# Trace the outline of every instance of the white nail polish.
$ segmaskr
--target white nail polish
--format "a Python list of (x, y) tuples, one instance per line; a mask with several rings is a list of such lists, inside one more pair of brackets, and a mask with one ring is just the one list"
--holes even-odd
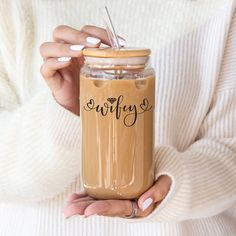
[(97, 38), (91, 37), (87, 37), (86, 40), (88, 43), (95, 45), (101, 42), (101, 40)]
[(122, 47), (126, 45), (126, 41), (120, 37), (118, 35), (117, 39), (118, 38), (119, 45)]
[(57, 60), (60, 62), (67, 62), (71, 60), (71, 57), (59, 57)]
[(152, 198), (149, 198), (145, 200), (142, 205), (142, 210), (144, 211), (151, 205), (153, 201)]
[(71, 45), (70, 48), (70, 50), (75, 51), (81, 51), (84, 47), (84, 45)]

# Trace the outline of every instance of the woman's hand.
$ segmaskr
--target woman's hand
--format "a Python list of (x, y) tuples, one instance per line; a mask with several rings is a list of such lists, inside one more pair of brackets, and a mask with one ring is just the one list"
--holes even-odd
[[(132, 211), (132, 206), (130, 200), (96, 200), (88, 195), (84, 192), (82, 192), (77, 194), (75, 193), (69, 196), (67, 203), (64, 210), (64, 214), (66, 218), (76, 214), (83, 215), (86, 217), (93, 215), (113, 216), (117, 216), (122, 217), (130, 215)], [(137, 217), (144, 217), (148, 215), (152, 212), (155, 207), (155, 205), (159, 203), (165, 198), (169, 191), (171, 184), (171, 180), (169, 176), (164, 175), (160, 176), (153, 186), (147, 191), (143, 194), (142, 194), (138, 200), (138, 208)]]
[[(46, 42), (41, 45), (40, 50), (41, 55), (44, 59), (44, 63), (41, 68), (41, 73), (48, 85), (51, 90), (56, 101), (65, 108), (78, 115), (79, 115), (79, 76), (80, 70), (83, 64), (82, 48), (87, 47), (99, 47), (101, 43), (108, 45), (110, 45), (107, 34), (105, 29), (93, 26), (84, 26), (80, 31), (64, 25), (56, 27), (53, 33), (54, 42)], [(126, 43), (120, 36), (121, 43)]]

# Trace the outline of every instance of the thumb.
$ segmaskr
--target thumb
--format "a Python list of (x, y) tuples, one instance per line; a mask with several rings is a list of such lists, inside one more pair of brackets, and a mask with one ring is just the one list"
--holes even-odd
[(151, 188), (147, 190), (144, 194), (141, 195), (138, 201), (138, 207), (144, 211), (148, 208), (153, 204), (158, 202), (164, 199), (168, 193), (171, 185), (171, 180), (169, 176), (163, 175), (161, 176), (160, 176)]

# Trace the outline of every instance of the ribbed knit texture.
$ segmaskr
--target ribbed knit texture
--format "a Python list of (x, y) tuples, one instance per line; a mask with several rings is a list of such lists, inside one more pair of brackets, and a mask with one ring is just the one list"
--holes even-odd
[[(0, 236), (111, 236), (137, 236), (141, 235), (176, 236), (236, 236), (236, 57), (236, 0), (128, 0), (107, 1), (103, 0), (71, 0), (65, 1), (37, 0), (33, 1), (21, 0), (2, 0), (0, 4), (0, 168)], [(156, 178), (163, 174), (169, 175), (172, 179), (173, 183), (168, 195), (149, 216), (141, 219), (127, 219), (96, 216), (86, 219), (81, 216), (74, 216), (66, 221), (63, 215), (63, 206), (68, 194), (82, 190), (80, 175), (80, 118), (60, 106), (54, 99), (40, 75), (40, 67), (43, 62), (39, 54), (39, 47), (41, 43), (52, 40), (53, 29), (60, 24), (67, 24), (79, 29), (85, 24), (94, 24), (102, 26), (102, 22), (99, 8), (108, 5), (118, 32), (127, 40), (129, 45), (150, 47), (152, 51), (151, 65), (156, 69), (156, 91), (155, 162)]]

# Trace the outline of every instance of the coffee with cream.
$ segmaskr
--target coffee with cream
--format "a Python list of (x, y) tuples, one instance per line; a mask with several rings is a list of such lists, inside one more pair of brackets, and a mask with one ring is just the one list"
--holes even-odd
[[(130, 199), (137, 198), (153, 184), (154, 176), (153, 166), (154, 122), (155, 92), (155, 80), (153, 71), (148, 73), (143, 69), (127, 69), (124, 65), (122, 70), (120, 66), (117, 67), (102, 69), (87, 68), (82, 70), (80, 78), (80, 100), (82, 124), (82, 175), (84, 188), (89, 195), (98, 199)], [(107, 73), (106, 77), (103, 73)]]

